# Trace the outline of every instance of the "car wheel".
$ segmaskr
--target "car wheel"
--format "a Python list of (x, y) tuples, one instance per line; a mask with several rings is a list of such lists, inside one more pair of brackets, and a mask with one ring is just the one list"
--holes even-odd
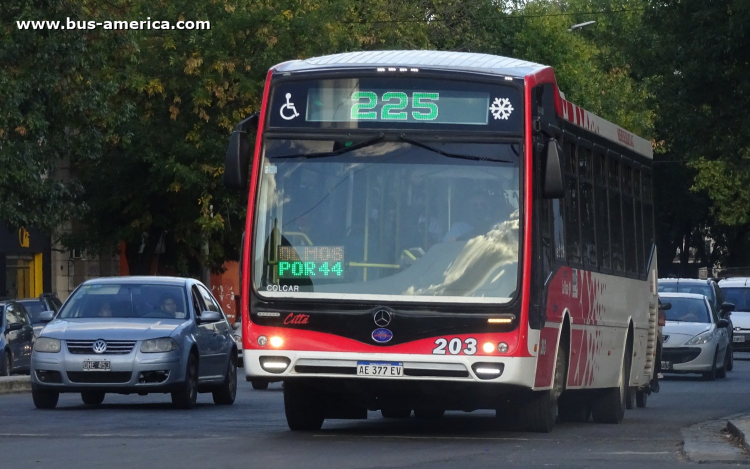
[(717, 375), (716, 358), (716, 354), (718, 354), (718, 348), (717, 346), (713, 359), (711, 371), (702, 373), (703, 379), (709, 381), (713, 381), (716, 379)]
[(87, 391), (81, 393), (82, 401), (87, 405), (101, 405), (105, 397), (105, 393), (98, 391)]
[(35, 407), (39, 409), (54, 409), (58, 403), (59, 397), (59, 393), (55, 391), (45, 390), (34, 387), (32, 387), (32, 396)]
[(236, 397), (237, 383), (237, 368), (235, 362), (230, 358), (225, 379), (221, 387), (212, 392), (214, 403), (218, 405), (232, 405), (234, 402)]
[(252, 380), (251, 384), (252, 384), (253, 389), (259, 390), (263, 390), (267, 389), (269, 385), (268, 381), (258, 380)]
[(729, 355), (729, 349), (727, 349), (724, 358), (721, 369), (717, 369), (717, 377), (720, 378), (726, 378), (728, 365)]
[(726, 368), (727, 371), (732, 371), (733, 369), (733, 354), (734, 352), (732, 343), (731, 345), (730, 343), (727, 353), (729, 357), (728, 360), (728, 364)]
[(0, 376), (10, 376), (12, 367), (12, 357), (9, 351), (5, 350), (2, 355), (2, 361), (0, 364)]
[(196, 356), (192, 352), (189, 356), (186, 371), (185, 380), (181, 388), (171, 394), (173, 405), (178, 408), (185, 409), (191, 409), (195, 407), (197, 400), (197, 383), (198, 369)]

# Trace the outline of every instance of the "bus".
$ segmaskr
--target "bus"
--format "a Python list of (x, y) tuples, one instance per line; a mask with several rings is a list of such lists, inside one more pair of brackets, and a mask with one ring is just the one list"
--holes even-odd
[(326, 419), (363, 419), (373, 410), (388, 418), (441, 418), (446, 410), (495, 410), (498, 420), (535, 432), (551, 432), (556, 420), (618, 423), (635, 402), (644, 407), (654, 371), (658, 323), (650, 142), (563, 99), (551, 67), (515, 59), (484, 54), (432, 51), (374, 51), (346, 53), (281, 63), (268, 71), (260, 111), (237, 124), (229, 142), (224, 175), (226, 186), (250, 191), (241, 259), (241, 304), (244, 366), (248, 381), (283, 381), (285, 413), (290, 430), (318, 431)]

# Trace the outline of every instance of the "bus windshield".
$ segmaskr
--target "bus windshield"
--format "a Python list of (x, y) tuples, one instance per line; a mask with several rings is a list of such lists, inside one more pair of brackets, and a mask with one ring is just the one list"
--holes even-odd
[(256, 209), (256, 230), (252, 279), (260, 295), (274, 297), (450, 302), (507, 303), (514, 297), (518, 284), (519, 228), (519, 166), (521, 150), (519, 143), (450, 143), (418, 140), (380, 141), (371, 137), (356, 141), (344, 139), (305, 140), (301, 139), (266, 139), (261, 166), (261, 176)]

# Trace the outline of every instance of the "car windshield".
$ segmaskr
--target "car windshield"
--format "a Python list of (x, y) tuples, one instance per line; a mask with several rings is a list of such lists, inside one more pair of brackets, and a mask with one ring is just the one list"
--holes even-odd
[(40, 314), (48, 310), (44, 302), (40, 300), (20, 300), (19, 303), (23, 305), (30, 316), (32, 324), (37, 324), (41, 322), (39, 318)]
[[(484, 303), (508, 303), (515, 294), (518, 282), (519, 178), (519, 145), (507, 143), (447, 143), (405, 139), (397, 142), (373, 141), (274, 139), (266, 142), (257, 207), (256, 241), (253, 278), (260, 295), (302, 298), (347, 298), (412, 301), (458, 301)], [(361, 145), (353, 151), (340, 150), (355, 145)]]
[(678, 297), (667, 297), (662, 299), (665, 302), (671, 303), (672, 307), (665, 312), (667, 321), (673, 321), (699, 323), (712, 323), (705, 301), (703, 299)]
[(720, 288), (724, 294), (726, 303), (727, 302), (735, 304), (735, 308), (734, 311), (743, 312), (750, 312), (750, 288), (746, 287), (740, 287), (736, 288)]
[(129, 283), (119, 284), (98, 284), (94, 283), (81, 286), (61, 310), (58, 317), (63, 319), (86, 318), (102, 318), (106, 319), (129, 318), (146, 318), (183, 319), (187, 317), (185, 288), (178, 286), (147, 284), (133, 284)]
[(660, 282), (658, 284), (658, 291), (666, 293), (691, 293), (705, 296), (710, 299), (712, 298), (712, 288), (707, 284), (696, 284), (672, 282)]

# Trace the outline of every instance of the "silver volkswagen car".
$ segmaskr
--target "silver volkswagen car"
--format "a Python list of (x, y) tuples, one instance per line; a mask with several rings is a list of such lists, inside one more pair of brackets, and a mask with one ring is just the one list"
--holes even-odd
[(32, 399), (37, 408), (50, 409), (57, 405), (59, 393), (80, 392), (84, 404), (97, 405), (102, 403), (106, 393), (137, 394), (170, 393), (173, 404), (180, 408), (194, 408), (198, 392), (212, 392), (215, 404), (231, 405), (235, 399), (237, 383), (236, 359), (237, 351), (231, 327), (217, 301), (203, 284), (193, 279), (162, 277), (114, 277), (91, 280), (79, 286), (56, 314), (49, 312), (41, 319), (49, 321), (36, 340), (31, 361)]

